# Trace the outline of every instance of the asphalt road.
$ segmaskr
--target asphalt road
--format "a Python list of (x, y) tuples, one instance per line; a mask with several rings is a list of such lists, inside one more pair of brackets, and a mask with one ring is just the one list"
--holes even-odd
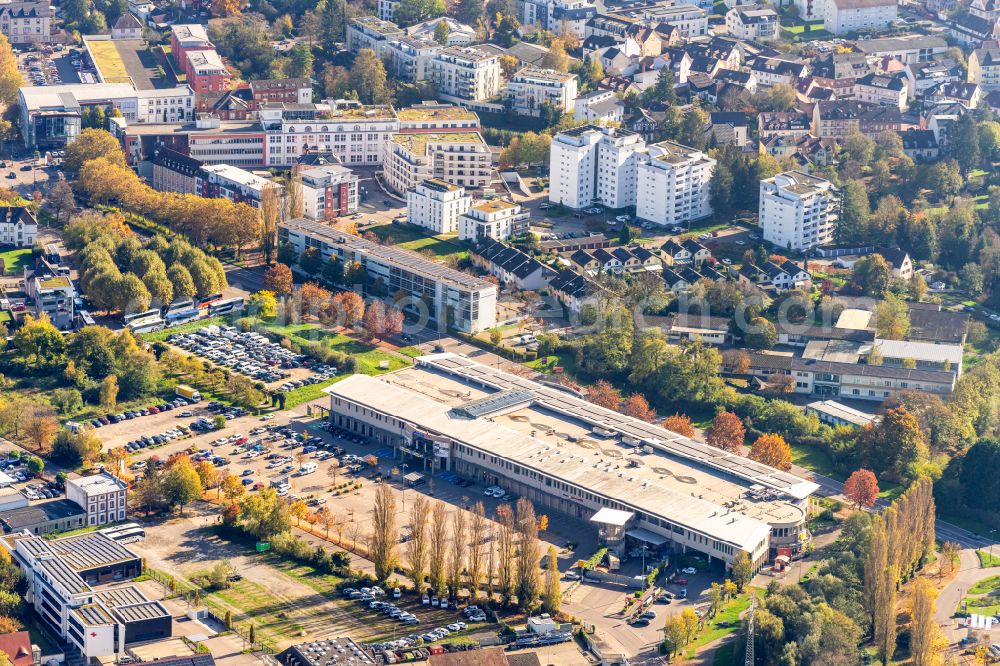
[[(969, 549), (976, 549), (989, 548), (991, 540), (942, 520), (938, 519), (935, 523), (936, 536), (943, 541), (954, 541), (964, 548)], [(832, 497), (842, 497), (843, 489), (843, 483), (831, 478), (794, 465), (792, 471), (799, 476), (813, 481), (820, 486), (820, 494)], [(876, 503), (876, 508), (880, 510), (889, 506), (889, 502), (880, 499)], [(995, 547), (1000, 547), (999, 543), (993, 542)]]

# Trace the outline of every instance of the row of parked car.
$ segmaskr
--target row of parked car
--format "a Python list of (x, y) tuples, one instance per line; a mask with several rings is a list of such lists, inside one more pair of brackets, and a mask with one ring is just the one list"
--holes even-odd
[(128, 442), (125, 446), (129, 452), (134, 452), (149, 447), (162, 445), (177, 439), (189, 436), (193, 426), (179, 424), (161, 433), (154, 435), (143, 435), (134, 440)]
[(28, 484), (22, 492), (29, 500), (53, 499), (62, 496), (62, 490), (57, 483), (52, 482), (47, 484), (43, 483)]
[(234, 327), (220, 327), (218, 335), (208, 328), (204, 328), (192, 333), (175, 334), (168, 337), (167, 341), (181, 348), (254, 379), (265, 382), (273, 382), (288, 378), (290, 374), (287, 370), (302, 366), (309, 358), (302, 354), (297, 354), (271, 341), (264, 335), (254, 332), (239, 332)]
[(186, 407), (195, 404), (195, 401), (191, 401), (179, 396), (170, 401), (144, 408), (133, 410), (129, 410), (115, 414), (110, 414), (94, 418), (88, 422), (92, 427), (97, 428), (117, 423), (163, 412)]
[(278, 391), (287, 392), (305, 386), (319, 383), (334, 378), (337, 374), (337, 368), (324, 364), (317, 364), (309, 366), (315, 374), (296, 380), (290, 380), (283, 383), (278, 387)]

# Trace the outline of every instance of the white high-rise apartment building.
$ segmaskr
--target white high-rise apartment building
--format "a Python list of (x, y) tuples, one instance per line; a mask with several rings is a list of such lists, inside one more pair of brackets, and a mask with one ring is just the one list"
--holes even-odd
[(467, 212), (472, 205), (472, 197), (466, 193), (465, 188), (439, 179), (431, 179), (424, 181), (407, 191), (408, 222), (428, 229), (437, 234), (447, 234), (456, 232), (459, 228), (459, 217)]
[(666, 141), (649, 146), (647, 152), (641, 156), (637, 166), (638, 178), (636, 197), (636, 217), (661, 225), (676, 225), (709, 216), (712, 211), (710, 199), (710, 181), (716, 162), (701, 151), (674, 142)]
[(559, 133), (550, 144), (550, 201), (576, 209), (599, 203), (611, 208), (622, 208), (636, 204), (636, 166), (638, 157), (647, 147), (640, 134), (618, 128), (585, 125)]
[(446, 48), (436, 54), (431, 64), (431, 79), (440, 95), (445, 98), (470, 101), (485, 101), (497, 96), (501, 92), (502, 80), (502, 72), (498, 55), (472, 46), (456, 46)]
[(782, 248), (789, 248), (793, 250), (803, 250), (831, 242), (836, 225), (838, 200), (837, 190), (830, 181), (798, 171), (788, 171), (760, 181), (759, 223), (764, 240)]

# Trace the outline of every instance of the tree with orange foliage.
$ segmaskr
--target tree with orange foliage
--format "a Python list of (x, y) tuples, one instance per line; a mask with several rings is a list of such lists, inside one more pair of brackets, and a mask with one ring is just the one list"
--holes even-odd
[(341, 325), (353, 326), (364, 317), (365, 307), (364, 299), (358, 294), (354, 292), (339, 292), (333, 297), (332, 306), (336, 313), (334, 316)]
[(293, 287), (293, 278), (291, 269), (287, 266), (279, 263), (271, 267), (265, 272), (263, 282), (265, 290), (271, 291), (280, 296), (286, 296), (292, 293)]
[(644, 421), (651, 422), (656, 418), (656, 414), (655, 410), (651, 408), (646, 398), (641, 393), (636, 393), (629, 396), (624, 402), (621, 407), (621, 412), (626, 415), (634, 417)]
[(382, 337), (385, 325), (386, 315), (386, 309), (384, 304), (378, 300), (373, 300), (367, 307), (363, 318), (362, 323), (366, 336), (373, 339), (378, 339)]
[(211, 7), (211, 12), (213, 16), (217, 18), (230, 17), (235, 17), (240, 16), (246, 4), (241, 0), (212, 0)]
[(686, 415), (677, 413), (666, 418), (663, 423), (663, 427), (671, 431), (686, 437), (695, 437), (695, 430), (691, 423), (691, 419)]
[(852, 473), (845, 483), (843, 493), (845, 497), (855, 504), (856, 508), (873, 506), (878, 497), (879, 489), (877, 479), (874, 473), (867, 469), (861, 468)]
[(706, 440), (709, 445), (734, 453), (740, 452), (745, 442), (745, 428), (741, 420), (736, 414), (723, 411), (716, 416), (712, 424), (706, 432)]
[(402, 312), (399, 308), (392, 306), (387, 306), (386, 308), (382, 334), (383, 337), (390, 337), (398, 335), (402, 332), (404, 317)]
[(617, 411), (622, 401), (622, 397), (619, 391), (607, 381), (603, 380), (598, 380), (595, 384), (588, 389), (587, 398), (591, 403), (613, 410)]
[(325, 310), (326, 304), (332, 300), (333, 296), (330, 291), (313, 282), (309, 282), (301, 286), (298, 292), (303, 314), (310, 314), (317, 315)]
[(748, 457), (754, 460), (779, 469), (788, 470), (791, 466), (791, 452), (790, 448), (782, 436), (774, 433), (766, 433), (759, 437), (752, 446)]

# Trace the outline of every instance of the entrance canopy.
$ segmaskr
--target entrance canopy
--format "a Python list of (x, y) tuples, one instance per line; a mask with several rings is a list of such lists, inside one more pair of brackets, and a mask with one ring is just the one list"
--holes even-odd
[(425, 479), (424, 475), (418, 472), (412, 472), (405, 475), (403, 479), (406, 484), (410, 486), (415, 486), (423, 483)]
[(658, 547), (668, 542), (668, 538), (650, 531), (643, 528), (635, 528), (626, 532), (626, 535), (648, 544)]
[(626, 511), (607, 508), (601, 508), (590, 518), (590, 522), (594, 522), (599, 524), (617, 527), (623, 527), (634, 517), (634, 513)]

